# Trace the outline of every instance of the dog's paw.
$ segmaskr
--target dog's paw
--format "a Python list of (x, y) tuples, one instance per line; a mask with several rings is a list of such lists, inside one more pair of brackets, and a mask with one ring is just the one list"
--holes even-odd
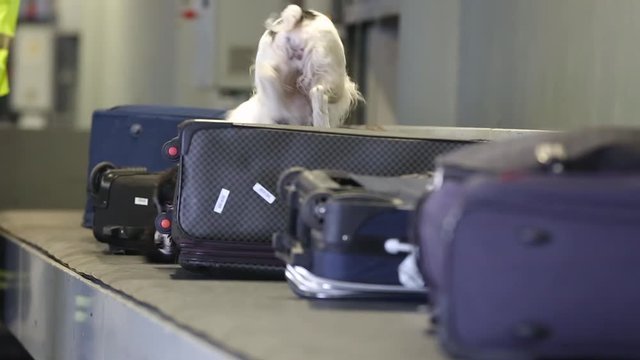
[(314, 127), (323, 127), (327, 128), (331, 125), (329, 112), (328, 109), (328, 95), (326, 90), (324, 86), (320, 85), (316, 85), (311, 89), (309, 94), (312, 106), (312, 110), (313, 124)]

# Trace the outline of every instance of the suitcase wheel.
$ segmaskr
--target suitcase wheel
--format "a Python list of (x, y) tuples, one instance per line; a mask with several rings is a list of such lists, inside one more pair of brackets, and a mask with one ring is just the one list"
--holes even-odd
[(153, 245), (154, 245), (152, 249), (146, 253), (146, 256), (149, 261), (153, 263), (175, 263), (177, 258), (178, 250), (177, 246), (172, 240), (170, 235), (161, 233), (157, 231), (154, 235)]
[(155, 223), (155, 227), (157, 231), (161, 234), (163, 234), (167, 235), (171, 233), (172, 222), (168, 214), (166, 213), (160, 213), (156, 218)]
[(291, 186), (292, 188), (294, 180), (303, 172), (307, 170), (302, 167), (292, 167), (287, 170), (281, 174), (278, 180), (277, 185), (278, 193), (280, 197), (285, 198), (287, 197), (287, 191)]
[(325, 192), (313, 192), (305, 200), (303, 205), (300, 210), (300, 215), (305, 223), (310, 227), (317, 230), (322, 230), (324, 223), (324, 216), (326, 209), (326, 202), (329, 200), (330, 194)]
[(102, 177), (106, 172), (110, 170), (115, 169), (115, 165), (109, 162), (100, 162), (93, 168), (90, 174), (89, 179), (89, 192), (94, 195), (98, 193), (102, 179)]
[(163, 157), (164, 157), (169, 160), (174, 161), (178, 160), (180, 156), (180, 147), (178, 142), (176, 138), (172, 140), (167, 142), (163, 145), (162, 150)]

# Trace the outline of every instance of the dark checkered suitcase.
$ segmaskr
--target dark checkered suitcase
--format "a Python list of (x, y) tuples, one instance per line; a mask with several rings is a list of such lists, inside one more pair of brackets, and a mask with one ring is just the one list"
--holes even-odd
[(272, 235), (287, 227), (287, 214), (284, 202), (275, 194), (279, 174), (292, 167), (326, 168), (380, 176), (396, 176), (404, 174), (425, 172), (433, 169), (433, 160), (438, 155), (464, 145), (464, 141), (447, 141), (413, 137), (407, 134), (345, 129), (320, 130), (308, 127), (244, 125), (218, 121), (197, 120), (184, 122), (179, 128), (179, 137), (166, 144), (164, 148), (177, 150), (180, 162), (175, 210), (168, 217), (173, 219), (172, 236), (180, 248), (179, 262), (185, 268), (193, 270), (235, 270), (282, 275), (284, 264), (275, 257), (271, 244)]

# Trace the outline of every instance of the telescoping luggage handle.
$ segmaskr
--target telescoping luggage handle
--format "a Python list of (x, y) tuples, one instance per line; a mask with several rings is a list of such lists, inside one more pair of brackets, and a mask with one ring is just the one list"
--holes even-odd
[(620, 127), (604, 127), (562, 132), (543, 133), (480, 144), (470, 145), (437, 158), (437, 169), (444, 169), (447, 177), (456, 177), (464, 179), (470, 174), (478, 173), (493, 174), (525, 173), (543, 170), (557, 173), (566, 172), (640, 172), (640, 129)]
[(567, 160), (567, 153), (565, 147), (560, 143), (542, 143), (535, 147), (535, 157), (538, 162), (543, 168), (552, 173), (558, 174), (563, 172), (565, 167), (565, 163)]
[(108, 204), (108, 190), (111, 186), (111, 183), (118, 177), (112, 172), (117, 169), (119, 175), (134, 174), (147, 171), (146, 167), (128, 167), (118, 168), (111, 162), (104, 161), (95, 165), (91, 171), (89, 176), (88, 187), (88, 192), (92, 199), (95, 207), (106, 208)]
[(617, 143), (605, 144), (585, 150), (585, 151), (572, 154), (562, 142), (542, 142), (535, 147), (534, 152), (534, 156), (536, 160), (542, 167), (542, 169), (554, 174), (560, 174), (566, 172), (614, 172), (618, 173), (623, 172), (636, 172), (640, 171), (640, 141), (638, 144), (628, 143)]

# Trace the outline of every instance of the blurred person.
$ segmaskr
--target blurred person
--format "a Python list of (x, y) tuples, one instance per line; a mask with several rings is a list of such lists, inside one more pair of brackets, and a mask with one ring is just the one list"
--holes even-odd
[(12, 38), (14, 37), (20, 4), (20, 0), (0, 0), (0, 96), (6, 96), (9, 92), (9, 85), (7, 67), (9, 52), (9, 46)]

